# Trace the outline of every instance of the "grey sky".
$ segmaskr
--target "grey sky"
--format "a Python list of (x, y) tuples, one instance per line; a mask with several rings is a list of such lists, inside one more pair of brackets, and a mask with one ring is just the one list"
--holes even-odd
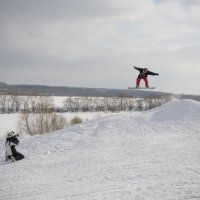
[(158, 72), (160, 76), (149, 76), (150, 85), (157, 86), (157, 90), (169, 92), (181, 93), (200, 94), (200, 69), (199, 65), (200, 61), (200, 0), (123, 0), (16, 0), (0, 0), (0, 81), (12, 84), (38, 84), (68, 86), (118, 88), (126, 88), (135, 84), (135, 79), (138, 73), (132, 67), (133, 65), (144, 67), (148, 67), (151, 71)]

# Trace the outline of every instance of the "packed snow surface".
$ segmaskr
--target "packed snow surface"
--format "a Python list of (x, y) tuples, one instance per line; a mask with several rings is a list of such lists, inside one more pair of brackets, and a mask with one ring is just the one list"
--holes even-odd
[(5, 138), (0, 138), (0, 200), (7, 200), (98, 200), (167, 200), (200, 199), (200, 103), (192, 100), (174, 100), (158, 108), (145, 112), (140, 112), (120, 113), (117, 115), (108, 116), (97, 119), (53, 133), (30, 137), (31, 136), (24, 136), (20, 138), (20, 144), (17, 149), (27, 157), (23, 160), (9, 164), (4, 162), (4, 148)]

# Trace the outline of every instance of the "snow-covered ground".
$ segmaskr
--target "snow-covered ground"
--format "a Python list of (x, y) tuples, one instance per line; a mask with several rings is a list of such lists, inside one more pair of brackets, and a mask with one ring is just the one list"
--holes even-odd
[(200, 199), (200, 103), (192, 100), (174, 100), (158, 108), (145, 112), (121, 113), (88, 121), (82, 124), (49, 134), (34, 136), (32, 137), (23, 135), (20, 139), (21, 143), (17, 149), (27, 157), (24, 160), (8, 164), (4, 163), (4, 146), (5, 138), (0, 137), (0, 199), (5, 200), (118, 200), (167, 200)]

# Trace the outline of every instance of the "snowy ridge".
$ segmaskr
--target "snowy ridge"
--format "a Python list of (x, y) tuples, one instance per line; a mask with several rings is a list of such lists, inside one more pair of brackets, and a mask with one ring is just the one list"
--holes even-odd
[(109, 116), (91, 121), (53, 133), (31, 137), (27, 136), (22, 138), (18, 150), (26, 156), (26, 159), (15, 163), (7, 164), (3, 161), (4, 157), (4, 138), (0, 138), (0, 200), (10, 200), (14, 199), (25, 200), (45, 199), (52, 200), (94, 200), (98, 199), (111, 200), (122, 199), (131, 200), (135, 199), (140, 200), (157, 200), (200, 199), (200, 144), (200, 103), (192, 100), (174, 100), (162, 106), (146, 112), (141, 112), (121, 113), (117, 115)]
[(155, 112), (153, 116), (153, 120), (156, 121), (175, 121), (186, 120), (190, 121), (191, 119), (198, 120), (200, 117), (200, 103), (196, 101), (192, 100), (181, 100), (183, 101), (178, 100), (174, 100), (172, 101), (167, 103), (161, 107), (156, 109), (155, 108)]

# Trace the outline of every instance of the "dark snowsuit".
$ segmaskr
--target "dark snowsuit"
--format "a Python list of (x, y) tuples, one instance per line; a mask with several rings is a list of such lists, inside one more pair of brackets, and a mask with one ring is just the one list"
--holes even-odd
[[(15, 136), (11, 137), (8, 137), (7, 136), (5, 145), (6, 149), (6, 159), (12, 159), (12, 161), (17, 160), (15, 161), (23, 159), (24, 157), (25, 156), (18, 152), (17, 151), (15, 147), (16, 146), (19, 144), (19, 141), (17, 137)], [(14, 160), (13, 158), (14, 156)]]
[(136, 80), (136, 86), (139, 87), (141, 79), (142, 80), (143, 79), (145, 83), (145, 86), (148, 87), (149, 87), (148, 82), (148, 78), (147, 80), (148, 75), (160, 75), (157, 73), (155, 73), (148, 70), (145, 72), (144, 71), (145, 68), (133, 67), (140, 72)]

